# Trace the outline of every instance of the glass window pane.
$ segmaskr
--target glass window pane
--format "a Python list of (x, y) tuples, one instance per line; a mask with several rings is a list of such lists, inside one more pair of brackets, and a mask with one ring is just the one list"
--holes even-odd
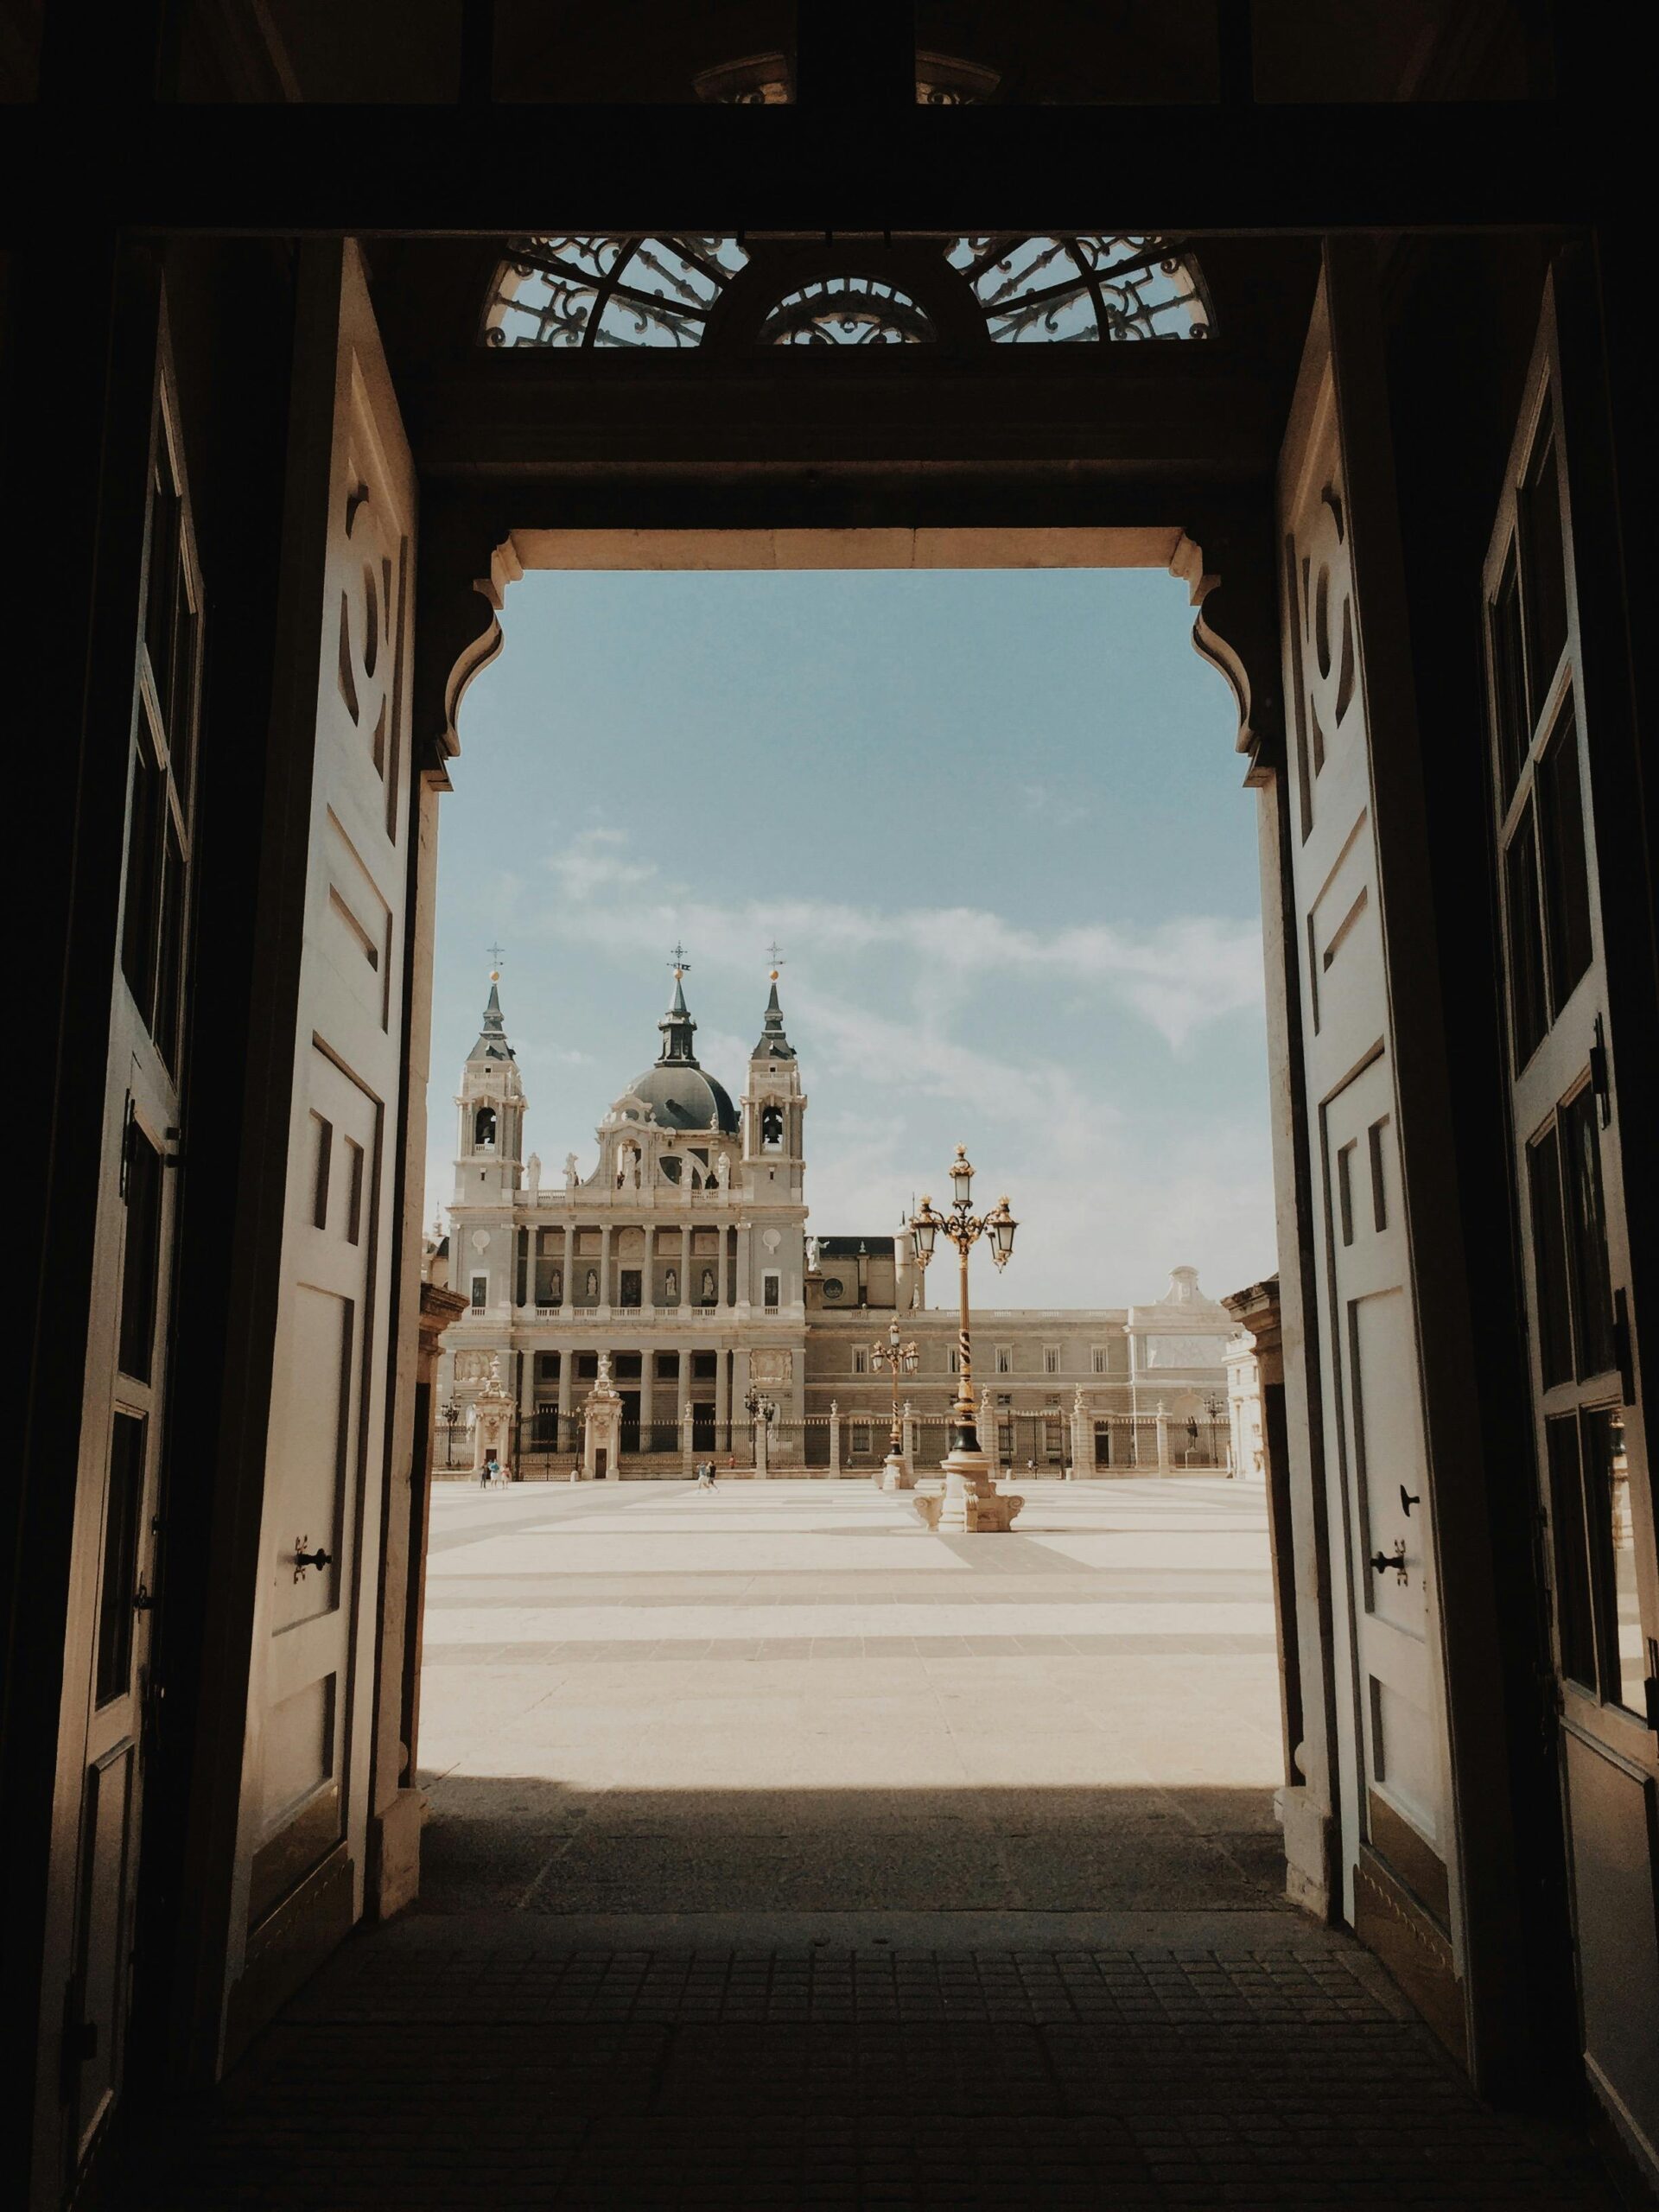
[(118, 1364), (125, 1374), (143, 1382), (151, 1380), (158, 1284), (163, 1168), (161, 1156), (136, 1120), (129, 1120), (126, 1135), (125, 1234), (118, 1336)]
[(153, 1015), (166, 803), (165, 774), (141, 749), (134, 764), (124, 893), (122, 957), (124, 972), (134, 999), (148, 1025)]
[(150, 537), (143, 632), (158, 707), (165, 727), (170, 720), (170, 696), (178, 642), (176, 603), (180, 589), (180, 499), (163, 476), (153, 485), (150, 510)]
[(1596, 1687), (1594, 1630), (1582, 1487), (1580, 1478), (1578, 1420), (1571, 1414), (1546, 1422), (1557, 1624), (1562, 1674), (1592, 1690)]
[(1579, 1379), (1609, 1372), (1615, 1363), (1611, 1295), (1605, 1230), (1596, 1105), (1592, 1086), (1586, 1083), (1560, 1111), (1570, 1279)]
[(1614, 1408), (1600, 1408), (1586, 1412), (1580, 1418), (1584, 1479), (1591, 1534), (1590, 1555), (1597, 1596), (1597, 1623), (1602, 1650), (1601, 1691), (1603, 1698), (1641, 1713), (1644, 1708), (1646, 1668), (1637, 1580), (1635, 1537), (1630, 1512), (1630, 1473), (1624, 1424)]
[(1529, 802), (1504, 854), (1505, 919), (1508, 937), (1510, 998), (1515, 1059), (1517, 1068), (1525, 1065), (1543, 1035), (1545, 1027), (1542, 943), (1537, 885), (1536, 845), (1533, 807)]
[(113, 1421), (100, 1587), (96, 1685), (96, 1700), (99, 1706), (124, 1693), (130, 1686), (140, 1515), (143, 1503), (146, 1425), (143, 1418), (118, 1411)]
[(1499, 769), (1498, 811), (1502, 816), (1512, 794), (1529, 747), (1531, 732), (1527, 704), (1518, 576), (1515, 548), (1511, 544), (1495, 601), (1489, 610), (1489, 648), (1492, 709), (1497, 737)]
[(185, 906), (187, 882), (185, 855), (169, 811), (165, 830), (162, 898), (158, 935), (156, 1005), (152, 1029), (153, 1039), (166, 1066), (175, 1072), (179, 1068), (181, 997), (186, 921)]
[(1563, 1215), (1558, 1133), (1554, 1125), (1529, 1147), (1528, 1160), (1534, 1266), (1542, 1382), (1545, 1389), (1573, 1379), (1573, 1367), (1569, 1316), (1567, 1249)]
[(1567, 642), (1567, 607), (1559, 482), (1552, 417), (1548, 409), (1541, 421), (1518, 498), (1519, 528), (1523, 571), (1523, 595), (1531, 719), (1535, 726)]
[(1570, 710), (1562, 715), (1541, 760), (1536, 783), (1552, 1020), (1590, 964), (1592, 951), (1589, 891), (1585, 842), (1579, 749), (1574, 716)]

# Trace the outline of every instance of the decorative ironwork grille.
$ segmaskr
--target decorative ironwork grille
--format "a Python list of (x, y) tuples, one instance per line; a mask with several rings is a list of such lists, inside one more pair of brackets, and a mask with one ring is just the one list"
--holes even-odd
[(936, 334), (931, 320), (909, 295), (878, 279), (851, 273), (815, 282), (785, 296), (769, 313), (758, 334), (761, 345), (886, 345), (932, 341)]
[(1210, 335), (1213, 321), (1197, 266), (1158, 236), (1123, 234), (998, 235), (957, 238), (946, 247), (946, 259), (971, 287), (995, 343), (1103, 342), (1154, 338), (1203, 338)]
[(709, 316), (732, 277), (747, 264), (748, 255), (735, 237), (710, 233), (654, 237), (553, 235), (511, 240), (508, 258), (498, 270), (485, 315), (485, 340), (496, 346), (695, 347), (702, 343)]
[[(652, 237), (561, 234), (517, 238), (496, 272), (484, 315), (483, 340), (493, 347), (693, 349), (703, 344), (714, 311), (751, 256), (734, 235), (684, 233)], [(1096, 343), (1211, 336), (1215, 321), (1198, 264), (1173, 240), (1152, 234), (968, 235), (941, 242), (945, 281), (966, 284), (992, 344)], [(888, 345), (931, 342), (938, 334), (926, 302), (878, 276), (851, 269), (795, 288), (773, 302), (735, 340), (768, 346)]]

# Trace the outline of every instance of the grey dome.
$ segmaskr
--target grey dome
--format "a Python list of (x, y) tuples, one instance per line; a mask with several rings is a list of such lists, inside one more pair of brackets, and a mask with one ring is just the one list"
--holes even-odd
[(715, 1128), (726, 1135), (736, 1135), (740, 1127), (739, 1116), (727, 1090), (692, 1061), (658, 1062), (629, 1085), (631, 1093), (652, 1107), (656, 1125), (683, 1130)]

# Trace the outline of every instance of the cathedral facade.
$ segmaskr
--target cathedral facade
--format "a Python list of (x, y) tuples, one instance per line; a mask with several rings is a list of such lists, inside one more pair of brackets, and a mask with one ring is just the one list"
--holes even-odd
[[(896, 1408), (904, 1456), (924, 1471), (944, 1455), (957, 1357), (955, 1297), (930, 1311), (907, 1234), (809, 1236), (805, 1185), (805, 1090), (779, 1000), (777, 971), (738, 1101), (699, 1063), (679, 965), (657, 1058), (615, 1098), (596, 1129), (597, 1160), (586, 1173), (574, 1151), (550, 1180), (524, 1141), (527, 1102), (493, 976), (479, 1036), (462, 1070), (448, 1260), (449, 1284), (467, 1305), (448, 1332), (437, 1385), (442, 1421), (469, 1465), (481, 1410), (511, 1407), (507, 1461), (520, 1474), (568, 1473), (582, 1456), (584, 1402), (605, 1381), (621, 1397), (620, 1474), (677, 1478), (705, 1455), (735, 1471), (874, 1472), (887, 1452)], [(1226, 1465), (1226, 1312), (1200, 1292), (1195, 1269), (1179, 1268), (1163, 1300), (1144, 1307), (976, 1310), (974, 1340), (982, 1443), (1008, 1465), (1087, 1473)], [(895, 1326), (905, 1356), (896, 1394), (883, 1356)]]

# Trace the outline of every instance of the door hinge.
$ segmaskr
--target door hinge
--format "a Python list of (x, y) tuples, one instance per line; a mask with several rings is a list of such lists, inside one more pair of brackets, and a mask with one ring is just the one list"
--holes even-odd
[(1589, 1058), (1592, 1086), (1598, 1103), (1599, 1126), (1605, 1129), (1610, 1126), (1612, 1116), (1612, 1107), (1609, 1065), (1603, 1017), (1599, 1013), (1594, 1018), (1593, 1038)]

